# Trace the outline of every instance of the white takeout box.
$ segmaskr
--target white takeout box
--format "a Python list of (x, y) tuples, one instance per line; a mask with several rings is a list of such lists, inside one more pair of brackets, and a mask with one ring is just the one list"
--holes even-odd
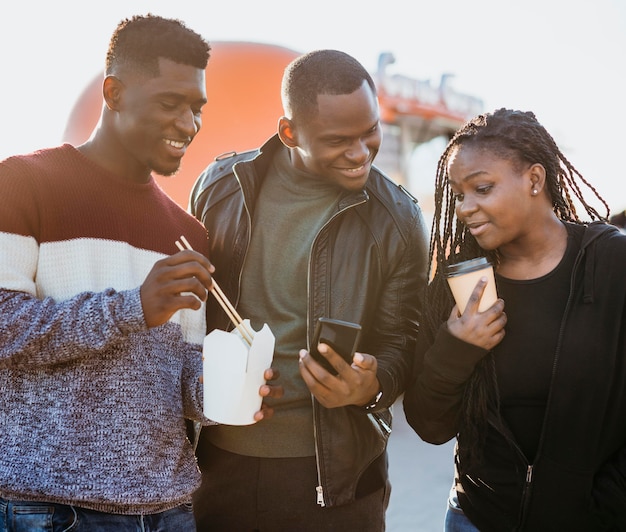
[(237, 328), (230, 332), (217, 329), (206, 335), (203, 344), (203, 356), (204, 416), (219, 423), (230, 425), (249, 425), (255, 423), (254, 414), (261, 409), (262, 398), (259, 394), (259, 389), (265, 382), (264, 371), (271, 367), (275, 343), (275, 337), (266, 323), (258, 332), (253, 330), (248, 319), (242, 322), (253, 335), (251, 347), (243, 340)]

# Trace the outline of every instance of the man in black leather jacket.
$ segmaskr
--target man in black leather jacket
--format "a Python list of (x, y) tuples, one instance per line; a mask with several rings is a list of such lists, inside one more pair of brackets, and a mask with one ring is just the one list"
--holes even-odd
[[(369, 74), (355, 59), (339, 51), (323, 50), (300, 56), (286, 68), (282, 89), (284, 116), (279, 120), (278, 133), (257, 150), (219, 157), (198, 178), (191, 195), (190, 210), (208, 229), (215, 279), (242, 316), (250, 319), (255, 330), (267, 322), (277, 339), (273, 365), (280, 371), (285, 398), (273, 402), (274, 418), (262, 424), (236, 427), (220, 426), (202, 430), (197, 453), (204, 483), (194, 499), (198, 530), (384, 530), (384, 516), (389, 497), (386, 447), (391, 428), (391, 406), (404, 389), (410, 372), (420, 314), (422, 290), (426, 282), (427, 234), (420, 209), (413, 197), (371, 165), (382, 140), (375, 86)], [(321, 316), (359, 323), (363, 331), (351, 366), (331, 349), (320, 348), (339, 374), (328, 373), (309, 354), (315, 323)], [(208, 328), (228, 329), (228, 318), (215, 303), (208, 310)]]

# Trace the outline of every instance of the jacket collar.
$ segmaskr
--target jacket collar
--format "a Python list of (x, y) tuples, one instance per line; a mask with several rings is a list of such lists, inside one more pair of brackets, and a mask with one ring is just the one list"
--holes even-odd
[[(264, 142), (250, 161), (254, 165), (257, 178), (257, 182), (262, 181), (263, 177), (267, 174), (267, 170), (276, 152), (281, 149), (287, 149), (278, 136), (277, 133)], [(340, 200), (339, 205), (340, 210), (355, 204), (364, 202), (369, 200), (369, 196), (367, 192), (367, 183), (365, 189), (358, 191), (347, 191)], [(241, 172), (236, 173), (241, 180), (245, 174)], [(236, 167), (244, 163), (235, 164)]]

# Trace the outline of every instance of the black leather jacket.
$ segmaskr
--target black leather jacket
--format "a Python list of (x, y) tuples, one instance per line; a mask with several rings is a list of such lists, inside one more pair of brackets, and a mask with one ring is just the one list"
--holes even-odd
[[(378, 362), (378, 377), (384, 394), (371, 410), (354, 406), (326, 409), (313, 399), (318, 477), (318, 502), (329, 507), (353, 501), (359, 478), (371, 464), (379, 467), (381, 481), (387, 482), (386, 447), (391, 428), (391, 413), (389, 408), (405, 388), (411, 369), (418, 326), (422, 290), (426, 282), (427, 260), (427, 234), (417, 200), (373, 167), (364, 191), (346, 194), (340, 201), (338, 211), (316, 236), (310, 253), (307, 343), (312, 342), (314, 320), (322, 316), (336, 317), (361, 324), (363, 332), (358, 351), (376, 355)], [(283, 145), (275, 135), (258, 150), (218, 157), (200, 176), (191, 193), (190, 210), (208, 229), (210, 244), (210, 259), (216, 268), (215, 279), (234, 305), (239, 299), (240, 277), (251, 234), (250, 227), (259, 188), (274, 155)], [(215, 302), (209, 301), (208, 328), (229, 329), (228, 319)], [(203, 439), (201, 435), (198, 452), (203, 453)], [(275, 250), (279, 261), (281, 250)]]

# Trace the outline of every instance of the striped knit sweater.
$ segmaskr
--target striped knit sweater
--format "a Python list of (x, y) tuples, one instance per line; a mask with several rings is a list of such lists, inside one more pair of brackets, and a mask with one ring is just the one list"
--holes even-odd
[(0, 164), (0, 496), (8, 499), (37, 500), (76, 505), (110, 513), (133, 514), (157, 513), (189, 501), (200, 477), (191, 445), (185, 435), (184, 417), (209, 422), (202, 417), (201, 344), (205, 334), (205, 309), (180, 311), (163, 327), (146, 328), (138, 289), (155, 262), (178, 251), (174, 242), (184, 234), (195, 250), (207, 252), (207, 236), (204, 227), (167, 197), (153, 180), (146, 184), (129, 183), (105, 172), (68, 144), (25, 156), (11, 157)]

